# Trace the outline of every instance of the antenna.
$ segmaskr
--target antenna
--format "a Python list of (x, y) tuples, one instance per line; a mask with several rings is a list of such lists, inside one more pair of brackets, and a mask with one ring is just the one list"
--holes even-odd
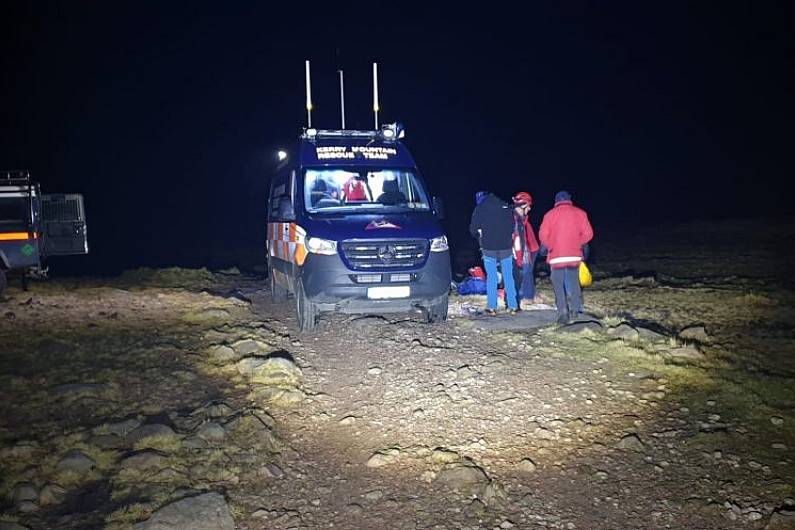
[(373, 102), (374, 100), (373, 107), (375, 122), (375, 130), (378, 130), (379, 125), (378, 120), (378, 113), (380, 109), (379, 105), (378, 96), (378, 86), (377, 67), (377, 63), (373, 63)]
[(311, 95), (310, 67), (309, 60), (305, 60), (306, 96), (307, 123), (308, 128), (312, 128), (311, 121), (311, 112), (312, 108)]
[(345, 110), (344, 89), (343, 70), (338, 70), (339, 75), (340, 91), (341, 116), (341, 127), (343, 131), (345, 128)]

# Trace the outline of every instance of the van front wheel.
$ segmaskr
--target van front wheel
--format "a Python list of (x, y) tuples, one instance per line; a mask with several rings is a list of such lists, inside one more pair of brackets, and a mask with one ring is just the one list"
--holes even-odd
[(424, 308), (423, 311), (425, 318), (428, 323), (439, 323), (447, 321), (448, 309), (448, 299), (444, 297), (444, 300), (435, 304), (430, 305)]
[(316, 304), (310, 301), (305, 294), (302, 282), (300, 280), (296, 282), (295, 298), (298, 324), (300, 330), (310, 332), (315, 330), (317, 326), (317, 320), (318, 312)]

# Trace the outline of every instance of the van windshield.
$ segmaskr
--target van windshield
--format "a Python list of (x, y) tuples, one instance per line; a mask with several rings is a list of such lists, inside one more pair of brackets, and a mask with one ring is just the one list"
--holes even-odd
[(412, 169), (338, 167), (331, 168), (306, 169), (304, 176), (304, 199), (307, 210), (312, 213), (332, 213), (368, 210), (387, 211), (404, 211), (408, 210), (431, 211), (430, 202), (421, 182)]

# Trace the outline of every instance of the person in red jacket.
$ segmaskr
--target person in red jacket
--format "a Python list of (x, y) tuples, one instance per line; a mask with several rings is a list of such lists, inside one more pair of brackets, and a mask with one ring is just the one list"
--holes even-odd
[(535, 303), (535, 291), (534, 266), (539, 247), (533, 228), (529, 220), (529, 213), (532, 207), (532, 196), (527, 192), (522, 191), (513, 196), (514, 214), (513, 243), (513, 254), (515, 262), (514, 277), (517, 288), (517, 307), (521, 307), (521, 299), (528, 300)]
[(583, 312), (582, 298), (578, 272), (580, 263), (583, 259), (583, 247), (593, 238), (593, 231), (585, 211), (573, 205), (570, 193), (560, 190), (555, 197), (555, 205), (543, 218), (539, 233), (541, 243), (547, 250), (547, 262), (552, 270), (550, 275), (555, 295), (559, 323), (565, 323), (571, 320), (576, 320)]

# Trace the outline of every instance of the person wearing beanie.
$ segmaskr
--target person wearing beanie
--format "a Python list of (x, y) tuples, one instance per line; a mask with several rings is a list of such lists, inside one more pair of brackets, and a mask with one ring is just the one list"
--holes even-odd
[(486, 270), (487, 314), (496, 315), (497, 308), (498, 265), (502, 272), (506, 298), (509, 313), (514, 314), (518, 310), (512, 263), (512, 239), (513, 219), (511, 208), (492, 193), (484, 192), (478, 192), (475, 197), (477, 205), (473, 211), (469, 229), (473, 237), (479, 241), (484, 264)]
[(514, 267), (514, 280), (517, 290), (517, 307), (521, 309), (521, 299), (528, 300), (533, 304), (535, 301), (535, 289), (534, 270), (535, 260), (538, 253), (539, 247), (533, 228), (529, 220), (529, 214), (532, 207), (532, 196), (527, 192), (523, 191), (514, 195), (513, 200), (514, 212), (513, 245)]
[(570, 192), (560, 190), (555, 196), (555, 206), (545, 214), (539, 230), (540, 243), (547, 249), (547, 259), (551, 272), (550, 276), (555, 295), (559, 323), (565, 323), (571, 320), (576, 320), (583, 312), (581, 289), (579, 281), (579, 266), (583, 258), (583, 248), (593, 237), (593, 230), (585, 211), (573, 205)]

